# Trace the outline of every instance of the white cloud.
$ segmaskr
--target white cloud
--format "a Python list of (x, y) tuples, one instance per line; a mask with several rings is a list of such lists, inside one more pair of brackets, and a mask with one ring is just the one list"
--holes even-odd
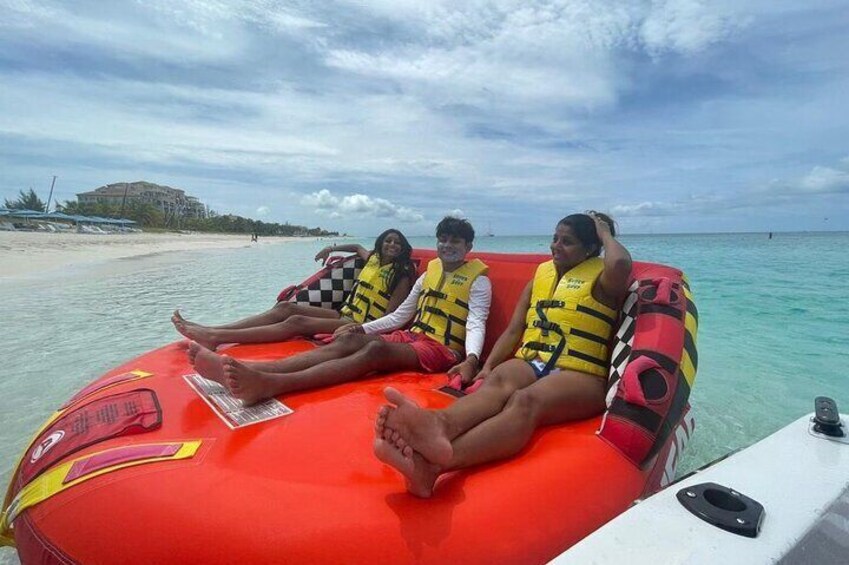
[(768, 208), (806, 203), (813, 194), (832, 194), (849, 193), (849, 157), (840, 160), (835, 168), (824, 166), (814, 166), (809, 173), (800, 178), (788, 179), (775, 178), (764, 184), (750, 186), (738, 192), (722, 195), (691, 195), (687, 198), (677, 198), (666, 201), (645, 201), (637, 203), (616, 205), (611, 208), (613, 215), (621, 217), (658, 217), (679, 215), (684, 216), (727, 212), (735, 209)]
[(270, 210), (268, 206), (261, 206), (257, 208), (256, 213), (258, 216), (262, 217), (267, 216)]
[(674, 214), (676, 206), (675, 204), (666, 202), (656, 202), (646, 201), (635, 204), (630, 204), (616, 205), (612, 207), (611, 211), (614, 217), (657, 216), (668, 216)]
[(800, 186), (803, 191), (815, 193), (830, 193), (849, 192), (849, 170), (840, 170), (832, 168), (819, 166), (815, 166), (800, 182)]
[(657, 55), (671, 51), (686, 53), (693, 53), (704, 50), (711, 45), (725, 39), (743, 25), (743, 20), (723, 11), (721, 4), (714, 2), (710, 3), (700, 0), (655, 0), (640, 27), (640, 38), (650, 53)]
[[(97, 47), (109, 52), (112, 57), (140, 56), (157, 58), (166, 61), (175, 56), (194, 62), (219, 63), (223, 60), (231, 60), (243, 52), (247, 37), (239, 27), (226, 18), (229, 11), (222, 12), (219, 6), (204, 2), (196, 2), (185, 7), (175, 8), (172, 2), (151, 3), (143, 7), (128, 5), (112, 7), (98, 4), (94, 7), (74, 4), (65, 7), (59, 2), (51, 2), (46, 7), (25, 0), (8, 4), (5, 10), (0, 9), (0, 16), (6, 19), (5, 28), (34, 42), (48, 41), (66, 48)], [(42, 35), (46, 29), (50, 29), (50, 37), (44, 40)]]
[(326, 188), (302, 198), (301, 205), (314, 207), (318, 213), (325, 213), (332, 218), (355, 216), (362, 216), (380, 218), (394, 218), (404, 222), (418, 223), (424, 221), (424, 215), (408, 207), (400, 206), (381, 198), (375, 198), (362, 194), (353, 194), (340, 197), (335, 196)]
[(387, 11), (385, 3), (366, 3), (363, 9), (420, 32), (401, 45), (389, 44), (384, 48), (354, 45), (332, 46), (326, 53), (327, 65), (360, 75), (394, 81), (407, 92), (427, 97), (435, 103), (448, 104), (463, 101), (510, 115), (523, 113), (526, 121), (529, 107), (552, 106), (575, 112), (615, 104), (622, 88), (629, 84), (616, 73), (621, 52), (645, 49), (656, 57), (669, 53), (695, 53), (724, 40), (742, 25), (742, 18), (726, 7), (693, 0), (659, 0), (652, 2), (601, 2), (597, 0), (576, 0), (538, 3), (516, 0), (484, 3), (428, 2), (423, 6)]

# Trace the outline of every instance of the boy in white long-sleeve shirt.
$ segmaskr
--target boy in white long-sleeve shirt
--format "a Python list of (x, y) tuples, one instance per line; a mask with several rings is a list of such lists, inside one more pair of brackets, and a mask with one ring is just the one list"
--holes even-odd
[[(274, 362), (239, 362), (226, 355), (219, 355), (195, 343), (189, 345), (189, 357), (199, 374), (221, 383), (246, 404), (294, 391), (331, 385), (358, 379), (375, 372), (416, 371), (458, 373), (466, 383), (477, 373), (491, 299), (491, 284), (486, 275), (486, 266), (479, 260), (466, 261), (466, 256), (472, 249), (474, 230), (468, 221), (446, 216), (437, 226), (437, 258), (430, 262), (426, 272), (420, 276), (406, 300), (391, 314), (362, 325), (351, 324), (336, 331), (337, 337), (330, 345)], [(410, 329), (400, 330), (411, 321)]]

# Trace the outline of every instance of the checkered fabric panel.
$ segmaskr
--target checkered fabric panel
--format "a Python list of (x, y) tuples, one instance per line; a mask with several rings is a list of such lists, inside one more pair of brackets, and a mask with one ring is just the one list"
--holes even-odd
[(638, 300), (637, 291), (639, 287), (639, 281), (634, 281), (629, 288), (629, 293), (622, 307), (619, 327), (615, 334), (611, 356), (610, 371), (608, 382), (608, 393), (606, 399), (609, 408), (616, 394), (619, 381), (622, 377), (626, 367), (630, 360), (635, 331), (635, 323), (638, 310)]
[(341, 306), (359, 275), (364, 263), (359, 257), (352, 257), (340, 264), (318, 273), (320, 278), (310, 282), (298, 290), (292, 302), (330, 309), (337, 309)]

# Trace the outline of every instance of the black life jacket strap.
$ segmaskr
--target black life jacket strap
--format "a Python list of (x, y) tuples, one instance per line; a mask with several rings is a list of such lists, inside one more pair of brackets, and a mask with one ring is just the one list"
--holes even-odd
[(543, 336), (547, 331), (551, 331), (559, 335), (560, 338), (556, 346), (553, 345), (535, 341), (524, 343), (522, 347), (532, 350), (553, 353), (544, 368), (544, 373), (550, 372), (554, 367), (566, 348), (567, 339), (564, 333), (558, 324), (550, 322), (546, 320), (535, 320), (534, 325), (543, 329)]
[(353, 312), (359, 313), (362, 311), (356, 307), (355, 307), (353, 303), (357, 292), (358, 286), (362, 283), (358, 280), (355, 280), (345, 300), (340, 308), (340, 311), (345, 309), (346, 307)]

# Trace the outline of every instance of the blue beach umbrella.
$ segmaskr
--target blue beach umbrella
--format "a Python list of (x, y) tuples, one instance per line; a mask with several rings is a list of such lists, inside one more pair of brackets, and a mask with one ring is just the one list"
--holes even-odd
[(79, 216), (74, 216), (70, 215), (60, 212), (54, 211), (56, 212), (49, 213), (46, 217), (50, 219), (65, 220), (72, 221), (76, 221)]
[(37, 218), (44, 217), (48, 215), (43, 212), (31, 210), (21, 209), (17, 210), (13, 209), (9, 215), (13, 217), (30, 218)]

